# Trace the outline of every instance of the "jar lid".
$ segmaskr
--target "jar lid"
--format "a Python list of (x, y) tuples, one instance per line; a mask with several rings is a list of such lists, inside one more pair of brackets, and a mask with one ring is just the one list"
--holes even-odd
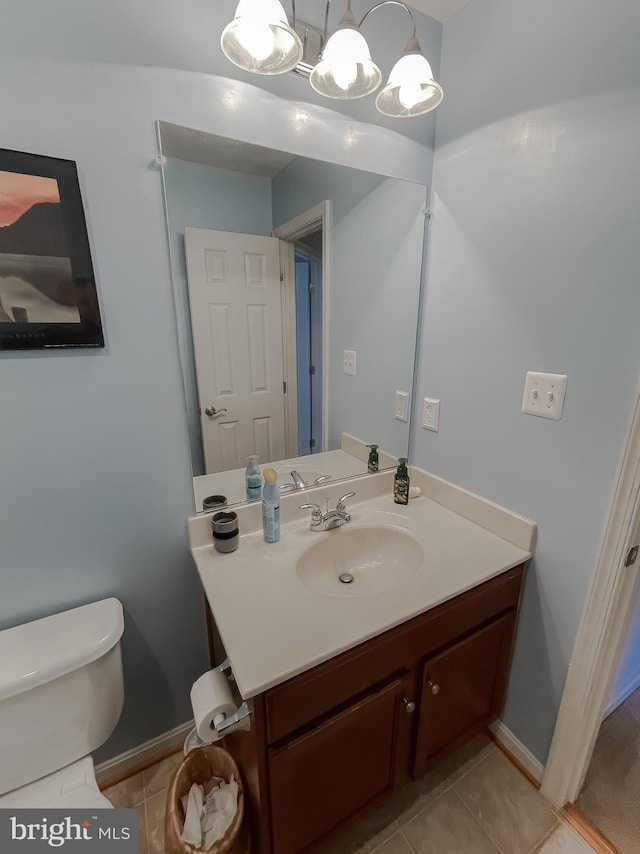
[(228, 533), (238, 529), (238, 519), (237, 514), (233, 511), (221, 511), (214, 514), (211, 521), (212, 531), (214, 534), (221, 533)]
[(226, 496), (222, 495), (211, 495), (204, 498), (202, 503), (204, 510), (214, 510), (219, 509), (227, 505), (227, 500)]

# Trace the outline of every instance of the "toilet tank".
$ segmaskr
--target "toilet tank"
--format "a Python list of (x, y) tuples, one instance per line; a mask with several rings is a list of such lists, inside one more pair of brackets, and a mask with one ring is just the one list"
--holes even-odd
[(124, 692), (120, 641), (124, 627), (122, 605), (116, 598), (110, 598), (8, 629), (0, 632), (0, 795), (27, 784), (90, 754), (107, 740), (113, 731), (122, 711)]

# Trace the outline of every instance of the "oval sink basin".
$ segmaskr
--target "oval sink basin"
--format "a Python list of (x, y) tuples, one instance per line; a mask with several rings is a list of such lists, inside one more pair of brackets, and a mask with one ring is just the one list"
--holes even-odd
[(297, 565), (297, 574), (301, 582), (312, 591), (321, 595), (332, 597), (356, 597), (384, 592), (406, 581), (418, 572), (424, 560), (424, 551), (418, 542), (403, 530), (385, 526), (353, 528), (345, 526), (318, 535), (319, 539), (300, 556)]

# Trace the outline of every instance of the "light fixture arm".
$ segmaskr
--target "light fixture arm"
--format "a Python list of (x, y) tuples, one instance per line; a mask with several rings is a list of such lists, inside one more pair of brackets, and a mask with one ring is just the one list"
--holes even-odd
[(330, 9), (332, 0), (327, 0), (326, 5), (325, 12), (325, 16), (323, 38), (323, 47), (326, 43), (328, 38), (328, 25)]
[[(399, 0), (382, 0), (367, 11), (358, 24), (358, 28), (359, 30), (367, 17), (373, 12), (383, 6), (391, 4), (392, 5), (396, 5), (402, 7), (408, 14), (411, 20), (413, 29), (411, 39), (416, 39), (416, 26), (415, 19), (411, 10), (407, 5)], [(348, 0), (348, 5), (350, 8), (350, 0)]]

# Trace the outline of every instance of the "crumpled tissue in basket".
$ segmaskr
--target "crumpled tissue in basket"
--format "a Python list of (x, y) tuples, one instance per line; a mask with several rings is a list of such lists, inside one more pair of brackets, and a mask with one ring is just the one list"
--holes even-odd
[(184, 828), (182, 834), (183, 841), (205, 851), (211, 848), (217, 840), (222, 839), (232, 822), (237, 810), (238, 794), (238, 782), (232, 777), (229, 783), (220, 778), (215, 778), (204, 786), (194, 783), (188, 794), (182, 798), (185, 815)]

